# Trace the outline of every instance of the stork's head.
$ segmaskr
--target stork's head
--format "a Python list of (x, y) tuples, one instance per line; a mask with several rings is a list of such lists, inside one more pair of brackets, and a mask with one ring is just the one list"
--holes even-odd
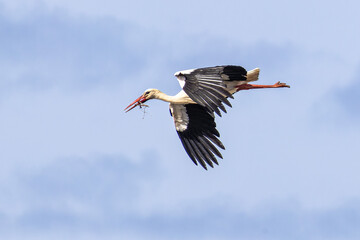
[(131, 110), (137, 106), (142, 106), (142, 104), (151, 99), (157, 98), (156, 97), (157, 93), (159, 93), (159, 90), (155, 89), (147, 89), (141, 96), (134, 101), (128, 106), (124, 109), (127, 112)]

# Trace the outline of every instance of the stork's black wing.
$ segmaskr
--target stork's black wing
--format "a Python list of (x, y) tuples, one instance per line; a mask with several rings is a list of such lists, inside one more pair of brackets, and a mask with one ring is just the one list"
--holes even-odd
[(231, 94), (226, 90), (226, 81), (242, 81), (246, 80), (247, 72), (243, 67), (239, 66), (225, 65), (227, 66), (221, 66), (202, 68), (191, 70), (181, 71), (174, 74), (178, 79), (184, 90), (190, 98), (200, 105), (206, 107), (210, 110), (216, 112), (220, 116), (221, 116), (219, 108), (226, 113), (226, 110), (222, 103), (224, 103), (231, 107), (231, 105), (227, 98), (228, 97), (233, 98)]
[(206, 163), (212, 167), (214, 163), (218, 165), (218, 162), (215, 156), (222, 158), (221, 154), (217, 148), (225, 149), (223, 145), (219, 139), (220, 135), (216, 128), (216, 124), (214, 120), (214, 114), (205, 107), (195, 104), (177, 105), (179, 104), (170, 104), (170, 110), (174, 119), (176, 130), (184, 148), (189, 156), (195, 164), (200, 163), (203, 168), (207, 169)]

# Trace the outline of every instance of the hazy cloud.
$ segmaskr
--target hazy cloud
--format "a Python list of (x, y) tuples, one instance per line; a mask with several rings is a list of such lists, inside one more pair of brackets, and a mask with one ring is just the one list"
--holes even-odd
[(359, 118), (360, 114), (360, 110), (359, 112), (360, 106), (360, 68), (358, 68), (357, 74), (353, 77), (353, 81), (349, 83), (346, 87), (339, 87), (336, 92), (338, 97), (338, 99), (341, 105), (345, 110), (346, 113), (353, 117)]
[(138, 55), (134, 45), (129, 45), (126, 38), (127, 33), (131, 27), (120, 23), (113, 19), (102, 18), (98, 19), (84, 18), (80, 20), (71, 18), (63, 12), (50, 14), (39, 12), (20, 21), (11, 20), (0, 14), (0, 34), (3, 36), (0, 41), (1, 47), (1, 91), (9, 90), (13, 91), (25, 88), (39, 89), (46, 88), (61, 88), (72, 89), (81, 88), (85, 89), (97, 85), (120, 81), (119, 77), (125, 78), (139, 71), (139, 66), (143, 66), (146, 59)]

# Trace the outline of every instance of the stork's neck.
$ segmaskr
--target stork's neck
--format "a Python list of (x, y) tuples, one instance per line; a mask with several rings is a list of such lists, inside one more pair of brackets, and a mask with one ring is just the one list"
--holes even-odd
[(174, 98), (174, 96), (170, 96), (160, 91), (158, 92), (154, 95), (155, 100), (156, 99), (157, 99), (171, 103), (173, 102)]
[(180, 91), (177, 95), (173, 96), (170, 96), (160, 91), (153, 97), (156, 99), (158, 99), (167, 102), (175, 104), (184, 104), (195, 103), (192, 99), (188, 97), (188, 96), (184, 91)]

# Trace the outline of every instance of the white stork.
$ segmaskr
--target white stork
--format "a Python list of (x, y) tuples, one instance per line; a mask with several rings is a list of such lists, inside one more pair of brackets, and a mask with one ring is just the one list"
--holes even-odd
[(176, 96), (170, 96), (156, 89), (148, 89), (125, 109), (127, 112), (151, 99), (158, 99), (164, 101), (169, 102), (170, 113), (173, 118), (176, 130), (184, 148), (191, 159), (195, 164), (200, 163), (203, 168), (207, 170), (207, 164), (213, 168), (213, 163), (219, 165), (215, 155), (220, 158), (223, 156), (215, 146), (225, 150), (223, 143), (217, 138), (221, 136), (216, 128), (214, 112), (221, 116), (220, 110), (227, 113), (223, 103), (230, 107), (231, 105), (227, 98), (233, 98), (233, 94), (241, 90), (257, 89), (262, 88), (276, 88), (289, 87), (287, 84), (278, 82), (272, 85), (262, 85), (248, 84), (257, 80), (261, 69), (257, 68), (247, 72), (243, 67), (239, 66), (226, 65), (220, 66), (194, 69), (176, 72), (175, 75), (179, 82), (182, 89)]

